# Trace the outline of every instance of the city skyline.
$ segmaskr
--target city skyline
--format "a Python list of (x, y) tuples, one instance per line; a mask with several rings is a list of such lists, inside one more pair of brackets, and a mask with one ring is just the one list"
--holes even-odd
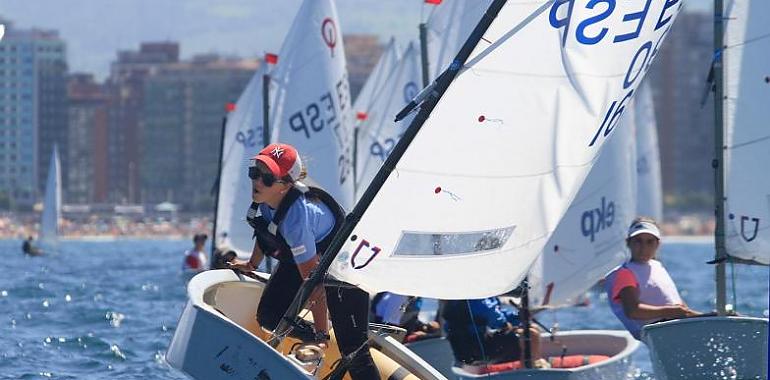
[[(20, 28), (56, 29), (67, 44), (67, 59), (71, 72), (93, 73), (97, 80), (103, 80), (109, 73), (110, 62), (115, 61), (118, 50), (134, 50), (143, 42), (175, 41), (180, 43), (182, 60), (198, 54), (216, 53), (247, 58), (260, 56), (265, 52), (278, 52), (301, 1), (291, 0), (276, 2), (245, 0), (222, 0), (212, 3), (205, 0), (116, 0), (108, 2), (99, 2), (91, 0), (72, 0), (65, 2), (53, 0), (4, 0), (0, 15)], [(431, 7), (420, 0), (336, 0), (337, 9), (344, 34), (375, 34), (385, 43), (392, 35), (403, 46), (417, 37), (419, 23), (427, 18)], [(685, 10), (708, 11), (712, 2), (708, 0), (691, 0), (685, 4)]]

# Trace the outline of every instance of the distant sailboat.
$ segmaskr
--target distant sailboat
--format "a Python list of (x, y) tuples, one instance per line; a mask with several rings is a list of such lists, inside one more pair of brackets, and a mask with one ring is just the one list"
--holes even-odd
[(716, 305), (718, 316), (678, 319), (647, 325), (642, 329), (642, 339), (648, 344), (656, 378), (661, 380), (719, 378), (744, 379), (768, 379), (768, 317), (729, 316), (732, 308), (727, 304), (727, 263), (762, 265), (770, 265), (770, 177), (764, 174), (770, 158), (770, 130), (767, 123), (770, 94), (770, 25), (767, 18), (770, 13), (770, 2), (763, 0), (715, 0), (714, 5), (714, 57), (715, 147), (716, 157), (714, 161), (716, 224), (715, 236), (716, 292)]
[(46, 185), (45, 196), (43, 203), (43, 207), (40, 224), (39, 239), (40, 244), (46, 249), (54, 248), (58, 245), (59, 237), (59, 231), (61, 216), (62, 195), (61, 182), (61, 174), (60, 161), (58, 152), (58, 148), (55, 144), (50, 161)]
[(643, 82), (639, 88), (629, 115), (624, 116), (624, 119), (630, 119), (628, 125), (634, 129), (636, 138), (637, 208), (637, 215), (651, 217), (658, 221), (663, 221), (663, 209), (661, 172), (655, 111), (651, 89), (647, 82)]
[[(305, 0), (299, 10), (279, 56), (280, 60), (272, 75), (270, 137), (275, 141), (288, 142), (296, 146), (307, 163), (313, 179), (349, 207), (352, 202), (352, 167), (347, 166), (352, 145), (352, 115), (344, 66), (344, 56), (334, 3), (330, 0)], [(167, 353), (167, 360), (174, 367), (198, 379), (229, 379), (234, 375), (260, 379), (304, 379), (321, 378), (330, 372), (338, 354), (334, 337), (323, 363), (303, 363), (293, 354), (295, 346), (290, 340), (275, 349), (267, 343), (269, 337), (255, 319), (257, 305), (269, 274), (246, 277), (229, 270), (205, 271), (193, 278), (188, 285), (189, 299)], [(244, 216), (251, 201), (251, 185), (244, 166), (261, 147), (258, 140), (252, 142), (252, 136), (261, 136), (262, 112), (261, 77), (258, 73), (252, 80), (228, 119), (226, 126), (221, 189), (218, 216), (218, 235), (228, 232), (224, 242), (241, 250), (253, 248), (252, 230), (238, 231), (239, 227), (249, 228), (238, 213)], [(385, 379), (397, 372), (402, 375), (403, 370), (381, 350), (372, 349), (372, 354)], [(377, 334), (382, 344), (393, 350), (404, 349), (397, 343)], [(243, 208), (235, 205), (245, 201)]]
[(411, 121), (412, 116), (398, 122), (393, 122), (393, 116), (413, 99), (421, 89), (420, 68), (420, 59), (418, 47), (413, 43), (409, 43), (402, 56), (377, 93), (372, 96), (365, 121), (361, 120), (358, 126), (356, 168), (357, 177), (356, 190), (356, 200), (360, 197), (392, 150)]
[[(353, 110), (357, 113), (356, 118), (359, 122), (366, 119), (372, 107), (372, 102), (382, 90), (392, 72), (401, 58), (399, 48), (394, 38), (391, 38), (385, 48), (374, 68), (372, 70), (356, 98), (353, 104)], [(357, 114), (364, 113), (361, 115)]]
[(328, 1), (323, 1), (318, 5), (326, 8), (319, 13), (305, 1), (301, 7), (279, 53), (280, 60), (271, 74), (271, 87), (270, 142), (286, 143), (296, 147), (307, 167), (311, 184), (316, 184), (331, 194), (344, 209), (350, 210), (354, 202), (353, 153), (355, 120), (351, 103), (342, 34), (335, 9)]
[(262, 76), (266, 68), (262, 67), (252, 78), (236, 103), (235, 109), (228, 113), (223, 135), (218, 193), (213, 244), (217, 247), (228, 247), (236, 252), (239, 258), (245, 259), (250, 257), (254, 244), (252, 237), (253, 230), (246, 222), (246, 212), (251, 203), (252, 184), (246, 173), (248, 173), (249, 158), (257, 154), (262, 147), (263, 113)]

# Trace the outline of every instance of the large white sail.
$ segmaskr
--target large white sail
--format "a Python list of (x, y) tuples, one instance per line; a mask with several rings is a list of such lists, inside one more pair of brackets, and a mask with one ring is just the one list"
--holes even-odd
[(397, 293), (447, 299), (479, 298), (503, 293), (517, 286), (550, 237), (645, 74), (681, 4), (657, 0), (648, 5), (622, 1), (609, 8), (586, 1), (511, 1), (505, 4), (435, 107), (363, 214), (331, 267), (332, 275), (372, 292), (387, 290)]
[(239, 257), (244, 258), (250, 257), (254, 243), (252, 239), (252, 230), (246, 221), (246, 213), (251, 202), (251, 181), (247, 175), (248, 171), (249, 159), (258, 153), (263, 147), (263, 107), (262, 84), (263, 68), (254, 75), (237, 101), (235, 109), (229, 113), (225, 128), (216, 219), (215, 243), (219, 246), (226, 245), (236, 251)]
[(45, 192), (45, 197), (43, 201), (43, 207), (40, 225), (39, 239), (42, 244), (48, 246), (52, 246), (58, 244), (59, 224), (61, 217), (62, 196), (61, 181), (61, 174), (60, 161), (58, 152), (58, 148), (55, 144), (50, 161)]
[(651, 90), (647, 82), (643, 82), (639, 88), (630, 109), (631, 114), (624, 116), (624, 120), (630, 119), (627, 124), (635, 130), (636, 142), (637, 202), (637, 215), (653, 217), (657, 221), (662, 221), (663, 214), (662, 207), (662, 194), (661, 171), (654, 104)]
[(530, 288), (530, 306), (570, 306), (579, 302), (581, 296), (616, 266), (621, 264), (627, 257), (625, 240), (627, 229), (636, 214), (636, 193), (637, 187), (636, 160), (633, 125), (633, 105), (623, 117), (616, 131), (600, 155), (552, 236), (530, 271), (528, 277)]
[(330, 193), (348, 211), (353, 205), (353, 172), (352, 163), (353, 129), (354, 124), (341, 30), (334, 4), (331, 0), (305, 0), (301, 6), (279, 54), (279, 61), (272, 75), (275, 91), (271, 105), (271, 140), (291, 144), (297, 148), (312, 180)]
[(724, 61), (725, 98), (724, 105), (726, 171), (725, 176), (725, 209), (726, 243), (728, 255), (745, 260), (751, 260), (764, 264), (770, 264), (770, 176), (766, 175), (766, 163), (770, 162), (770, 128), (768, 124), (768, 110), (770, 95), (770, 27), (767, 20), (770, 15), (770, 2), (763, 0), (737, 0), (726, 2), (729, 6), (726, 18)]
[(357, 198), (364, 191), (398, 141), (406, 128), (412, 120), (412, 116), (395, 123), (392, 117), (397, 113), (415, 97), (420, 90), (421, 76), (420, 55), (417, 47), (414, 43), (410, 43), (399, 62), (380, 90), (372, 100), (366, 119), (359, 124), (357, 137), (358, 143), (356, 164), (357, 168)]
[[(372, 70), (353, 104), (353, 108), (356, 113), (360, 123), (361, 119), (365, 119), (369, 112), (373, 101), (386, 83), (387, 79), (395, 68), (400, 59), (400, 52), (397, 46), (395, 39), (391, 38), (385, 48), (376, 65)], [(360, 119), (358, 113), (362, 114)]]
[(427, 23), (427, 34), (429, 73), (431, 81), (444, 71), (455, 57), (463, 44), (468, 38), (490, 4), (492, 0), (451, 0), (432, 6), (432, 11)]

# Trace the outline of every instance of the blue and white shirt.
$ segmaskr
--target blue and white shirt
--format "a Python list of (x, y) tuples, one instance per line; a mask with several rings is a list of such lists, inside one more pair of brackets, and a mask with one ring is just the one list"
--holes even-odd
[[(331, 231), (335, 224), (335, 217), (331, 210), (324, 203), (309, 201), (303, 194), (288, 209), (282, 222), (279, 226), (279, 231), (289, 246), (296, 263), (300, 264), (308, 261), (316, 255), (316, 244), (325, 238)], [(266, 221), (272, 222), (276, 211), (264, 203), (259, 205), (259, 210)]]

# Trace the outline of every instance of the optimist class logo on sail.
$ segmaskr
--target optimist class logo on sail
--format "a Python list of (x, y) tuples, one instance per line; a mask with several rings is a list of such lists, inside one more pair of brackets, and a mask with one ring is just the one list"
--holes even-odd
[(331, 57), (334, 57), (334, 49), (336, 45), (337, 41), (337, 29), (335, 24), (332, 19), (327, 17), (323, 21), (321, 25), (321, 34), (325, 44), (329, 47), (330, 51)]

